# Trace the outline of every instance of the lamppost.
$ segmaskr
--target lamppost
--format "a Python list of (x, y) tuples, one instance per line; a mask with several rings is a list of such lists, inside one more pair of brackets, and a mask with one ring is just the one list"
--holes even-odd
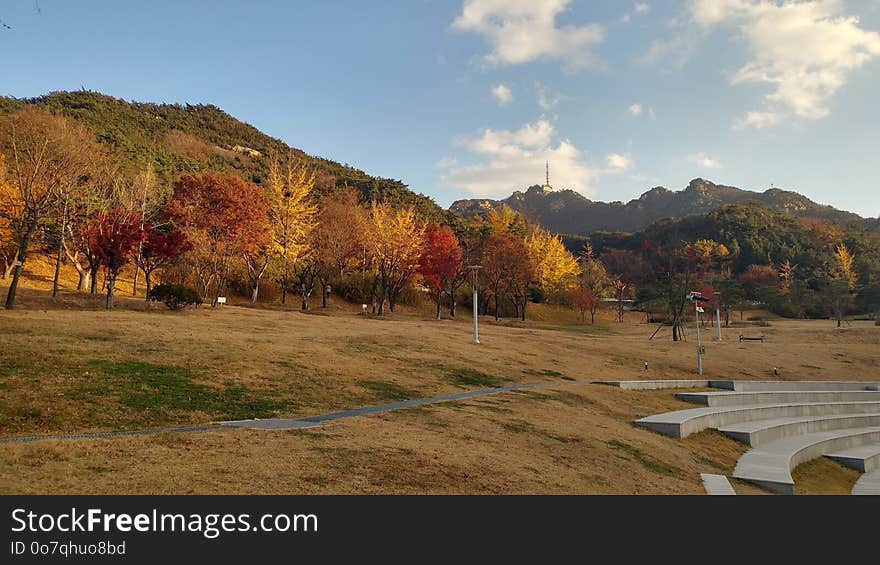
[(720, 307), (720, 301), (721, 291), (713, 291), (713, 296), (715, 297), (716, 311), (716, 328), (717, 332), (715, 340), (720, 341), (722, 340), (721, 333)]
[(478, 333), (478, 310), (479, 306), (478, 299), (478, 271), (483, 267), (479, 265), (470, 265), (466, 267), (471, 271), (473, 276), (472, 280), (473, 296), (473, 344), (480, 344)]
[(698, 376), (703, 374), (702, 360), (703, 352), (703, 347), (701, 343), (700, 320), (700, 313), (704, 311), (700, 304), (710, 301), (710, 299), (697, 292), (691, 292), (687, 293), (687, 299), (695, 304), (697, 346), (697, 364)]

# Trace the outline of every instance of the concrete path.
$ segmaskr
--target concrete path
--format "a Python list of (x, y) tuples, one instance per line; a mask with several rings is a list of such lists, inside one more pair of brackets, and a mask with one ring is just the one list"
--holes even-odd
[(707, 495), (736, 495), (736, 493), (726, 476), (724, 475), (701, 473), (700, 476), (703, 482)]
[(241, 428), (277, 430), (305, 428), (319, 426), (329, 421), (429, 404), (433, 404), (526, 389), (591, 384), (587, 381), (557, 381), (551, 382), (531, 383), (468, 391), (426, 398), (408, 400), (300, 418), (278, 418), (231, 421), (204, 425), (124, 431), (11, 437), (0, 438), (0, 445), (12, 443), (24, 443), (45, 440), (99, 439), (132, 436), (150, 435), (164, 433), (182, 433)]

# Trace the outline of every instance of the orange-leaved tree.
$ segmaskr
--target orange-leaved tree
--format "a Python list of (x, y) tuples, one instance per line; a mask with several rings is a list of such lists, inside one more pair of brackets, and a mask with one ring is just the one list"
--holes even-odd
[(264, 245), (270, 236), (267, 199), (262, 189), (237, 177), (213, 173), (182, 175), (174, 185), (172, 198), (165, 207), (166, 218), (176, 227), (185, 233), (194, 248), (190, 253), (199, 279), (204, 300), (210, 299), (212, 306), (216, 306), (217, 300), (225, 290), (227, 274), (232, 259), (254, 252)]

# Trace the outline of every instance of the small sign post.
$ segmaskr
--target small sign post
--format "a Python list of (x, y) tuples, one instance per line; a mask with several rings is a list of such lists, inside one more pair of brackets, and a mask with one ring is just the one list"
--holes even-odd
[(227, 300), (226, 297), (218, 297), (217, 299), (217, 303), (220, 304), (226, 304)]

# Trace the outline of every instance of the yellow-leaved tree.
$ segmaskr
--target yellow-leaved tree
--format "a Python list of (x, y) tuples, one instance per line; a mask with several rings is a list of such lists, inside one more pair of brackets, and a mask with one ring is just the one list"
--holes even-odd
[(302, 164), (298, 162), (291, 151), (283, 161), (275, 154), (271, 159), (266, 189), (269, 202), (269, 221), (272, 232), (271, 244), (264, 252), (250, 258), (246, 258), (249, 274), (253, 283), (256, 276), (257, 283), (266, 270), (270, 261), (274, 263), (282, 292), (281, 300), (282, 304), (286, 303), (287, 293), (295, 276), (297, 267), (309, 257), (308, 235), (315, 226), (316, 207), (311, 195), (315, 184), (315, 175)]
[[(368, 228), (367, 241), (374, 268), (373, 300), (375, 305), (378, 298), (378, 315), (384, 315), (384, 304), (386, 299), (393, 313), (401, 292), (418, 269), (426, 225), (417, 215), (415, 209), (411, 207), (395, 209), (386, 203), (373, 203), (371, 207), (370, 222)], [(381, 294), (376, 296), (377, 286)]]
[(857, 276), (854, 269), (854, 262), (855, 258), (854, 254), (849, 251), (845, 244), (839, 244), (835, 251), (835, 256), (837, 263), (834, 274), (836, 278), (845, 282), (851, 291), (857, 286)]
[(536, 228), (526, 237), (525, 241), (535, 272), (536, 280), (548, 294), (557, 294), (565, 291), (575, 284), (577, 276), (581, 273), (581, 269), (576, 258), (566, 249), (560, 237), (540, 228)]

